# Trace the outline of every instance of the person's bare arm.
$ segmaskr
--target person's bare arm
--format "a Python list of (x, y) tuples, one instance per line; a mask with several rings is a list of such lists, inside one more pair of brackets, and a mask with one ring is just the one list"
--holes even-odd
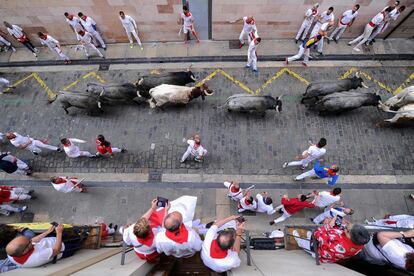
[(36, 243), (43, 239), (44, 238), (55, 230), (55, 228), (52, 224), (49, 229), (43, 233), (36, 236), (31, 239), (31, 241)]
[(242, 235), (244, 230), (245, 222), (244, 222), (240, 224), (238, 223), (236, 231), (236, 236), (235, 241), (233, 246), (233, 250), (239, 254), (240, 254), (241, 236)]
[(230, 21), (228, 22), (232, 24), (237, 23), (243, 21), (243, 17), (241, 17), (237, 19), (232, 21)]
[(225, 224), (233, 220), (235, 220), (239, 217), (241, 217), (237, 215), (233, 215), (231, 216), (220, 220), (216, 220), (214, 223), (214, 225), (215, 225), (219, 228)]
[[(167, 215), (169, 210), (171, 206), (169, 200), (165, 208), (165, 217)], [(164, 217), (162, 224), (162, 228), (166, 228), (165, 227), (164, 223), (165, 219)]]
[(403, 236), (400, 232), (379, 232), (377, 235), (378, 240), (381, 246), (383, 246), (388, 242), (391, 240), (398, 238), (406, 237), (407, 238), (414, 238), (414, 230), (410, 230), (403, 232)]
[(351, 27), (355, 20), (355, 19), (354, 17), (348, 25), (348, 27)]
[(143, 214), (141, 218), (146, 218), (148, 220), (151, 215), (157, 208), (157, 199), (153, 199), (151, 202), (151, 207), (144, 215)]
[(53, 249), (52, 257), (54, 257), (60, 254), (62, 245), (62, 236), (63, 230), (64, 228), (62, 224), (59, 224), (56, 229), (56, 243)]

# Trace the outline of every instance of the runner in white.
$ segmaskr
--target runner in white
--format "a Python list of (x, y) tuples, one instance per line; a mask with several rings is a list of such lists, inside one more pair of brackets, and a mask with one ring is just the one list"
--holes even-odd
[(256, 212), (265, 213), (268, 215), (271, 215), (275, 213), (276, 211), (274, 207), (273, 209), (273, 202), (268, 193), (267, 192), (263, 192), (260, 194), (259, 192), (256, 196), (257, 207)]
[(82, 24), (86, 31), (90, 33), (95, 40), (99, 42), (103, 49), (106, 50), (106, 46), (100, 34), (97, 30), (97, 25), (95, 21), (90, 17), (85, 15), (81, 12), (79, 12), (78, 15)]
[(370, 221), (366, 220), (365, 222), (370, 225), (383, 226), (399, 228), (409, 228), (413, 229), (414, 227), (414, 216), (402, 214), (403, 215), (393, 215), (389, 216), (386, 218), (382, 219), (378, 219), (372, 218), (373, 221)]
[(245, 222), (236, 224), (236, 220), (239, 216), (231, 216), (225, 219), (218, 220), (208, 229), (203, 242), (201, 253), (201, 258), (206, 266), (213, 270), (213, 271), (221, 273), (240, 266), (241, 262), (239, 257), (240, 251), (241, 236), (244, 229)]
[(49, 35), (41, 32), (38, 32), (38, 34), (41, 44), (47, 46), (50, 50), (54, 52), (63, 60), (65, 64), (70, 64), (71, 62), (69, 58), (62, 52), (60, 44), (56, 39)]
[(305, 169), (313, 160), (321, 158), (326, 152), (326, 151), (325, 147), (327, 142), (325, 138), (321, 138), (317, 144), (312, 144), (308, 149), (304, 151), (301, 155), (297, 156), (298, 161), (285, 162), (282, 167), (285, 168), (291, 166), (301, 166), (302, 169)]
[[(228, 192), (227, 196), (231, 199), (238, 202), (243, 198), (243, 195), (244, 191), (236, 181), (226, 181), (225, 180), (224, 185), (228, 190)], [(246, 191), (251, 189), (254, 188), (254, 185), (246, 189)]]
[(299, 42), (297, 41), (300, 40), (304, 40), (308, 34), (309, 30), (311, 26), (314, 21), (315, 17), (318, 15), (318, 11), (319, 3), (317, 3), (313, 5), (313, 7), (307, 10), (304, 16), (304, 20), (295, 38), (295, 43)]
[(247, 210), (254, 211), (256, 211), (257, 207), (257, 203), (255, 199), (251, 196), (250, 191), (251, 190), (247, 190), (246, 192), (245, 190), (244, 196), (239, 202), (238, 207), (238, 211), (239, 213), (243, 212)]
[(58, 147), (49, 145), (39, 140), (37, 140), (28, 136), (23, 136), (21, 135), (16, 132), (8, 132), (7, 134), (6, 132), (6, 137), (10, 142), (11, 144), (17, 148), (30, 150), (33, 154), (37, 155), (41, 152), (41, 148), (47, 149), (52, 151), (56, 151), (60, 152), (62, 150)]
[(329, 41), (333, 40), (337, 43), (340, 38), (345, 31), (347, 27), (351, 27), (355, 19), (358, 15), (358, 11), (361, 5), (357, 4), (350, 10), (348, 10), (344, 12), (340, 18), (339, 18), (337, 27), (335, 29), (328, 38), (328, 43), (330, 42)]
[(259, 36), (258, 33), (254, 18), (250, 15), (251, 16), (247, 16), (240, 18), (239, 18), (233, 21), (230, 21), (230, 23), (237, 23), (243, 21), (243, 28), (239, 36), (240, 46), (238, 47), (242, 48), (245, 43), (245, 39), (247, 38), (248, 40), (248, 44), (250, 44), (252, 38), (255, 38)]
[(120, 20), (124, 28), (129, 40), (130, 44), (130, 48), (133, 48), (133, 40), (132, 35), (134, 36), (142, 51), (143, 49), (142, 44), (140, 39), (137, 33), (138, 33), (138, 30), (136, 22), (131, 16), (127, 15), (122, 11), (120, 11), (119, 14), (120, 16)]
[(330, 219), (335, 217), (335, 216), (343, 218), (344, 217), (347, 215), (351, 215), (355, 212), (352, 209), (343, 207), (335, 207), (327, 210), (315, 217), (316, 218), (311, 219), (313, 223), (317, 224), (321, 224), (324, 220), (328, 218)]
[(70, 14), (67, 12), (65, 12), (64, 15), (66, 17), (66, 21), (69, 25), (76, 35), (78, 41), (82, 40), (81, 39), (80, 35), (77, 33), (82, 30), (84, 31), (85, 30), (81, 23), (80, 19), (72, 14)]
[(358, 42), (358, 44), (352, 49), (358, 52), (362, 50), (358, 47), (363, 44), (368, 40), (372, 33), (375, 28), (376, 27), (380, 26), (383, 22), (387, 20), (389, 13), (393, 10), (391, 9), (393, 8), (389, 7), (379, 13), (374, 17), (371, 20), (368, 24), (366, 24), (363, 34), (362, 34), (347, 44), (350, 46)]
[(187, 6), (183, 6), (183, 13), (180, 14), (182, 26), (182, 28), (184, 35), (184, 42), (187, 43), (188, 41), (188, 32), (190, 31), (196, 39), (199, 44), (200, 41), (195, 30), (194, 23), (194, 18), (190, 12)]
[(92, 35), (88, 32), (82, 30), (77, 33), (80, 35), (80, 41), (82, 45), (81, 45), (84, 50), (86, 57), (87, 55), (88, 60), (90, 56), (88, 52), (88, 49), (91, 49), (95, 51), (101, 58), (105, 58), (103, 54), (99, 51), (93, 43), (93, 39)]
[(207, 153), (207, 151), (201, 144), (201, 140), (200, 135), (196, 134), (194, 136), (187, 140), (187, 142), (188, 146), (186, 151), (183, 155), (180, 161), (182, 163), (183, 163), (187, 160), (190, 155), (193, 156), (195, 161), (198, 162), (203, 162), (204, 157)]
[(93, 158), (91, 157), (96, 157), (96, 155), (89, 153), (91, 152), (85, 151), (81, 151), (78, 146), (77, 147), (75, 143), (86, 143), (86, 141), (80, 139), (74, 138), (62, 138), (61, 141), (64, 150), (68, 157), (73, 158), (81, 157), (83, 156)]
[(261, 38), (259, 37), (255, 38), (254, 38), (250, 41), (248, 50), (247, 55), (248, 59), (247, 63), (245, 67), (247, 68), (251, 68), (253, 72), (258, 72), (257, 65), (257, 57), (256, 50), (258, 45), (261, 41)]
[(331, 192), (325, 191), (318, 192), (314, 191), (315, 197), (315, 198), (312, 203), (314, 203), (316, 207), (324, 208), (330, 206), (335, 203), (339, 202), (341, 198), (340, 196), (341, 192), (341, 188), (337, 187), (338, 188), (334, 188)]
[(329, 23), (329, 27), (330, 26), (334, 25), (334, 12), (333, 14), (334, 9), (335, 8), (331, 7), (329, 9), (321, 14), (317, 17), (317, 20), (312, 30), (310, 37), (311, 38), (315, 37), (319, 32), (322, 26), (322, 24), (327, 23)]
[(51, 178), (51, 183), (54, 188), (58, 191), (64, 193), (70, 193), (72, 192), (79, 193), (87, 191), (81, 183), (84, 179), (79, 180), (75, 177), (70, 178), (66, 176), (57, 176), (59, 177), (55, 177)]
[(375, 41), (375, 37), (382, 33), (387, 29), (391, 22), (392, 21), (396, 21), (401, 14), (405, 9), (406, 7), (404, 6), (402, 6), (398, 8), (396, 6), (389, 14), (389, 16), (387, 20), (383, 22), (382, 23), (381, 25), (377, 26), (371, 35), (366, 43), (369, 43), (371, 46)]

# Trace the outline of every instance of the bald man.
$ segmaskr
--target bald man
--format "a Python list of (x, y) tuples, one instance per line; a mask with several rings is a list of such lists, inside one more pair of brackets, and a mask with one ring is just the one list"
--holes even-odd
[[(163, 253), (168, 256), (172, 255), (177, 258), (188, 258), (193, 256), (196, 252), (201, 250), (202, 242), (199, 235), (192, 227), (186, 226), (183, 222), (183, 215), (178, 211), (172, 211), (167, 214), (164, 220), (163, 224), (163, 228), (157, 235), (155, 239), (155, 243), (158, 253)], [(169, 209), (168, 205), (166, 209)]]

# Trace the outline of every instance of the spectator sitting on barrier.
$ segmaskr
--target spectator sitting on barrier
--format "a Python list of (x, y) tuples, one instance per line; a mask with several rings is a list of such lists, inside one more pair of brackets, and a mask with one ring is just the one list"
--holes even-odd
[(378, 220), (373, 217), (372, 218), (373, 221), (364, 220), (366, 221), (364, 222), (370, 225), (383, 226), (399, 228), (414, 228), (414, 216), (402, 214), (403, 215), (391, 215), (393, 216), (387, 215), (383, 218), (385, 219), (380, 219)]
[[(6, 247), (6, 250), (9, 260), (18, 267), (26, 268), (37, 267), (44, 265), (56, 259), (65, 258), (73, 255), (76, 250), (80, 248), (80, 240), (62, 243), (63, 225), (60, 224), (56, 227), (52, 225), (47, 231), (30, 239), (24, 236), (17, 237), (10, 241)], [(56, 237), (46, 237), (55, 231), (56, 231)]]
[(239, 257), (240, 251), (241, 237), (244, 229), (245, 221), (240, 223), (235, 221), (241, 217), (238, 216), (230, 216), (230, 217), (216, 221), (208, 230), (204, 239), (201, 252), (201, 257), (205, 265), (214, 271), (220, 273), (235, 268), (239, 267), (241, 262)]
[(155, 237), (160, 230), (165, 214), (165, 208), (161, 207), (157, 212), (157, 199), (153, 199), (151, 203), (151, 208), (143, 215), (138, 219), (136, 223), (129, 225), (121, 226), (119, 231), (123, 235), (123, 239), (125, 243), (134, 247), (134, 252), (140, 259), (145, 260), (151, 263), (156, 261), (159, 255), (155, 246)]
[(369, 242), (365, 245), (361, 255), (363, 259), (371, 263), (381, 265), (390, 264), (400, 269), (406, 270), (410, 272), (414, 272), (414, 248), (404, 242), (400, 239), (409, 239), (412, 241), (414, 237), (414, 230), (409, 230), (404, 232), (379, 232), (374, 235)]
[[(344, 220), (341, 228), (335, 227), (335, 217), (329, 223), (322, 226), (314, 232), (314, 236), (317, 241), (317, 247), (319, 258), (321, 262), (336, 262), (347, 259), (356, 255), (363, 249), (363, 245), (369, 242), (370, 235), (366, 228), (359, 224), (351, 224)], [(307, 233), (307, 239), (301, 238), (297, 230), (293, 230), (293, 235), (298, 245), (314, 257), (316, 257), (311, 246), (311, 240), (312, 234), (309, 230)]]

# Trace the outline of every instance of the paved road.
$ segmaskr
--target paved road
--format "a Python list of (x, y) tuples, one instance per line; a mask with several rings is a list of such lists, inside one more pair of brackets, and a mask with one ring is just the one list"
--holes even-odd
[[(284, 94), (285, 103), (282, 115), (270, 112), (264, 117), (228, 113), (223, 109), (216, 109), (228, 96), (238, 93), (246, 93), (242, 88), (219, 74), (209, 84), (216, 94), (203, 102), (199, 98), (185, 107), (167, 107), (165, 111), (151, 110), (145, 105), (132, 104), (127, 106), (109, 108), (102, 117), (88, 117), (83, 110), (72, 110), (70, 115), (65, 115), (57, 102), (47, 104), (46, 93), (33, 79), (23, 82), (13, 94), (0, 95), (0, 131), (12, 130), (36, 137), (48, 137), (51, 143), (57, 144), (60, 137), (75, 137), (88, 140), (85, 149), (94, 151), (94, 137), (101, 132), (116, 146), (124, 146), (130, 151), (113, 159), (84, 159), (70, 160), (61, 153), (44, 153), (36, 157), (25, 151), (14, 149), (7, 143), (1, 144), (1, 150), (9, 150), (32, 164), (36, 170), (47, 172), (137, 172), (160, 171), (167, 173), (196, 173), (202, 171), (206, 173), (294, 175), (299, 171), (281, 168), (282, 163), (303, 151), (309, 138), (316, 140), (322, 136), (328, 139), (326, 162), (340, 165), (342, 174), (412, 174), (414, 169), (413, 128), (377, 128), (375, 124), (389, 116), (372, 107), (367, 107), (335, 117), (321, 117), (305, 109), (299, 102), (299, 96), (305, 89), (304, 83), (287, 74), (283, 74), (261, 92), (275, 96)], [(359, 69), (394, 90), (414, 72), (414, 67), (376, 67)], [(90, 79), (81, 79), (88, 71), (70, 72), (42, 72), (38, 74), (54, 92), (77, 80), (81, 81), (70, 89), (82, 90)], [(186, 147), (182, 140), (195, 132), (202, 133), (203, 143), (209, 152), (204, 164), (189, 162), (183, 166), (178, 161)], [(257, 78), (246, 69), (225, 69), (232, 76), (255, 91), (281, 68), (263, 68)], [(336, 79), (350, 68), (293, 68), (292, 70), (308, 81)], [(133, 81), (139, 73), (149, 73), (134, 70), (118, 71), (109, 70), (97, 73), (107, 81)], [(368, 79), (369, 91), (381, 91), (383, 98), (391, 95)], [(28, 75), (28, 73), (4, 74), (9, 79), (16, 81)], [(202, 79), (215, 69), (196, 72), (197, 77)], [(151, 150), (151, 144), (155, 144), (155, 149)]]

